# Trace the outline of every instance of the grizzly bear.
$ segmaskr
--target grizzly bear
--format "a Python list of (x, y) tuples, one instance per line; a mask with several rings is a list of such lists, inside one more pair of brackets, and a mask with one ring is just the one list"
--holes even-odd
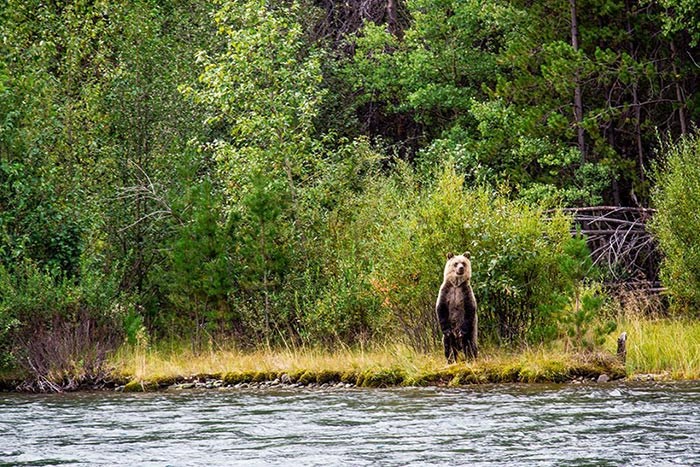
[(451, 253), (447, 254), (447, 260), (444, 270), (444, 277), (436, 303), (436, 314), (443, 337), (444, 350), (448, 363), (455, 362), (460, 350), (464, 353), (467, 360), (477, 358), (477, 303), (471, 285), (471, 277), (472, 273), (469, 251), (456, 256)]

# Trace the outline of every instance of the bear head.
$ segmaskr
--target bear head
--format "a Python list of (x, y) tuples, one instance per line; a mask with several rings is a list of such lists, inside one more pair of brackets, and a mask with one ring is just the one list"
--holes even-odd
[(444, 281), (453, 284), (454, 286), (458, 286), (465, 282), (469, 283), (471, 279), (472, 273), (470, 258), (470, 252), (466, 252), (461, 255), (455, 255), (451, 253), (448, 253), (447, 260), (444, 271)]

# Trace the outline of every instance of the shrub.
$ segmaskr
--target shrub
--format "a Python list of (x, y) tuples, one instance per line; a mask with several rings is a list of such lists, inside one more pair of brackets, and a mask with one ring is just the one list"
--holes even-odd
[(668, 289), (674, 307), (678, 310), (697, 314), (700, 309), (700, 216), (700, 163), (700, 138), (696, 136), (682, 140), (678, 144), (667, 147), (663, 162), (656, 168), (657, 186), (652, 196), (657, 212), (649, 226), (656, 236), (664, 256), (661, 271), (661, 280)]
[(94, 272), (84, 272), (78, 282), (52, 270), (41, 269), (31, 262), (22, 262), (10, 274), (0, 266), (0, 318), (12, 325), (2, 328), (8, 330), (5, 343), (5, 357), (11, 357), (12, 363), (23, 369), (31, 377), (25, 383), (25, 389), (44, 391), (60, 391), (66, 389), (74, 389), (81, 385), (100, 382), (107, 374), (106, 362), (108, 354), (119, 346), (123, 339), (121, 307), (116, 306), (116, 282)]
[(150, 321), (159, 331), (174, 332), (191, 338), (195, 348), (201, 348), (204, 338), (203, 333), (210, 333), (231, 329), (241, 323), (237, 316), (231, 316), (226, 301), (227, 295), (233, 286), (239, 271), (232, 259), (237, 245), (235, 234), (238, 220), (233, 215), (225, 222), (220, 212), (221, 200), (217, 197), (210, 180), (203, 180), (190, 186), (182, 196), (173, 203), (181, 221), (165, 243), (165, 261), (157, 267), (155, 277), (159, 287), (166, 295), (169, 307), (165, 311), (159, 308)]
[[(352, 258), (337, 261), (340, 269), (335, 271), (332, 276), (324, 278), (318, 277), (308, 279), (304, 294), (312, 304), (301, 315), (301, 324), (303, 328), (303, 336), (308, 340), (328, 346), (332, 346), (341, 342), (364, 342), (369, 339), (373, 331), (371, 322), (372, 312), (378, 310), (377, 299), (372, 292), (370, 284), (363, 278), (367, 276), (352, 263)], [(327, 272), (331, 274), (330, 267)]]
[[(482, 188), (466, 188), (462, 178), (449, 166), (430, 184), (420, 184), (410, 167), (398, 166), (393, 176), (377, 179), (362, 196), (351, 200), (356, 215), (342, 229), (344, 242), (335, 245), (335, 257), (351, 257), (365, 266), (355, 274), (354, 282), (348, 279), (349, 287), (362, 281), (370, 284), (376, 297), (370, 320), (374, 333), (389, 336), (403, 336), (415, 349), (430, 350), (437, 346), (439, 336), (434, 313), (434, 303), (442, 278), (445, 256), (449, 252), (460, 253), (468, 249), (472, 253), (473, 285), (479, 306), (479, 331), (482, 337), (508, 343), (539, 342), (552, 339), (559, 335), (561, 313), (575, 298), (575, 293), (590, 265), (584, 240), (571, 238), (571, 220), (562, 214), (548, 210), (543, 206), (510, 200), (504, 195)], [(342, 315), (346, 310), (335, 310)]]

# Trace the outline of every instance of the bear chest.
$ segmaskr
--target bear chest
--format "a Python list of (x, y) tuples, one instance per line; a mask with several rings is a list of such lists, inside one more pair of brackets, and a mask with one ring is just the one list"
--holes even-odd
[(464, 319), (464, 315), (465, 295), (463, 290), (458, 287), (450, 289), (447, 295), (447, 304), (449, 312), (449, 320), (455, 324), (460, 324)]

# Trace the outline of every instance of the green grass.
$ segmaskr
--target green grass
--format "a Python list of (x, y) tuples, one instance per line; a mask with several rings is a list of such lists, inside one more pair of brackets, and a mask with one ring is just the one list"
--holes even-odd
[[(695, 380), (700, 379), (700, 321), (683, 319), (646, 319), (633, 316), (629, 316), (619, 321), (618, 332), (626, 331), (628, 336), (627, 341), (627, 360), (626, 369), (630, 376), (642, 374), (665, 374), (669, 379), (686, 380)], [(615, 351), (617, 334), (609, 337), (605, 348)]]

